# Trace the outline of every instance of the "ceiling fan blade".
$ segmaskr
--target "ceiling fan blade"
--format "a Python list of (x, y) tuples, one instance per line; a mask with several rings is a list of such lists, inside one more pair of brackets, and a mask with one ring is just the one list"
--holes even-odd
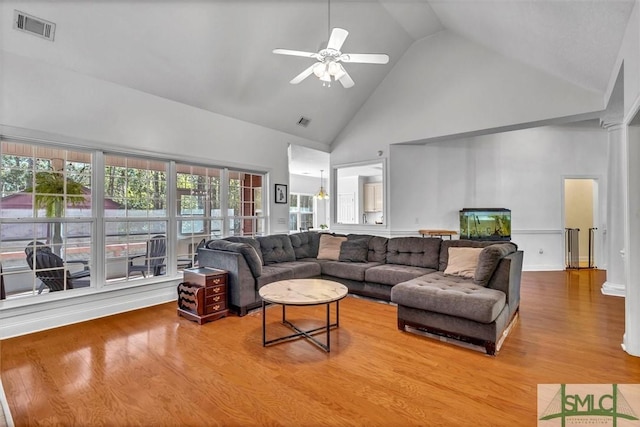
[(389, 61), (389, 56), (385, 54), (343, 54), (340, 58), (341, 61), (347, 63), (359, 63), (382, 64), (387, 64)]
[(304, 57), (313, 58), (317, 59), (318, 54), (313, 52), (309, 52), (293, 50), (285, 49), (274, 49), (273, 52), (274, 54), (278, 54), (295, 56), (299, 56)]
[(293, 84), (297, 84), (304, 80), (306, 78), (313, 73), (313, 67), (317, 64), (313, 64), (291, 80), (290, 83)]
[(333, 49), (339, 52), (341, 48), (348, 35), (348, 31), (337, 27), (332, 30), (327, 46), (327, 49)]
[(349, 88), (353, 87), (355, 83), (348, 73), (344, 69), (344, 74), (339, 79), (340, 82), (344, 88)]

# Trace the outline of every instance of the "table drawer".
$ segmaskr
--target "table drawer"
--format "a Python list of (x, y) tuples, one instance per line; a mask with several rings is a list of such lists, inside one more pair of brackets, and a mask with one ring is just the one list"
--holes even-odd
[(218, 275), (216, 276), (210, 276), (206, 278), (206, 287), (222, 285), (226, 284), (226, 275)]
[(205, 294), (207, 297), (213, 295), (225, 293), (226, 289), (226, 285), (216, 285), (214, 286), (209, 286), (205, 288)]
[(216, 293), (218, 294), (208, 295), (205, 298), (205, 305), (209, 306), (209, 305), (213, 304), (224, 303), (226, 302), (226, 294), (224, 293)]
[(212, 304), (206, 306), (206, 312), (207, 314), (211, 314), (217, 312), (222, 311), (226, 309), (226, 301), (220, 301), (222, 302)]

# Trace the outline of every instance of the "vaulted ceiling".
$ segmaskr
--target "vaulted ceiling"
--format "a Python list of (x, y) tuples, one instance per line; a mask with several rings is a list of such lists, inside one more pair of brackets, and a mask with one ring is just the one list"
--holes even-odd
[[(627, 22), (634, 4), (634, 0), (379, 0), (278, 0), (230, 0), (116, 1), (31, 0), (27, 1), (2, 1), (0, 12), (0, 49), (182, 103), (320, 142), (330, 144), (366, 101), (413, 42), (441, 31), (450, 31), (516, 60), (592, 91), (603, 93), (607, 88)], [(346, 68), (356, 83), (353, 88), (345, 89), (339, 83), (324, 88), (313, 75), (296, 86), (288, 81), (314, 62), (310, 58), (273, 55), (274, 47), (315, 52), (328, 37), (329, 26), (346, 28), (350, 32), (342, 51), (356, 53), (387, 53), (391, 59), (388, 65), (347, 64)], [(57, 24), (54, 43), (12, 29), (14, 8)], [(300, 116), (312, 120), (306, 128), (297, 124)]]

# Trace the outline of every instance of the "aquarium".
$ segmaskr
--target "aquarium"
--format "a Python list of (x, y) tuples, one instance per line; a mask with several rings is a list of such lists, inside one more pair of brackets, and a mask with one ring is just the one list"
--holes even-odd
[(502, 208), (465, 208), (459, 211), (460, 227), (460, 239), (483, 240), (511, 241), (511, 210)]

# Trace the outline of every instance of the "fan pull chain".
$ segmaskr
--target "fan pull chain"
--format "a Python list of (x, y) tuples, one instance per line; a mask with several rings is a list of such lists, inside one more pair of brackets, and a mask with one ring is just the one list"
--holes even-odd
[(330, 0), (328, 0), (328, 39), (326, 40), (329, 40), (331, 33), (330, 15)]

